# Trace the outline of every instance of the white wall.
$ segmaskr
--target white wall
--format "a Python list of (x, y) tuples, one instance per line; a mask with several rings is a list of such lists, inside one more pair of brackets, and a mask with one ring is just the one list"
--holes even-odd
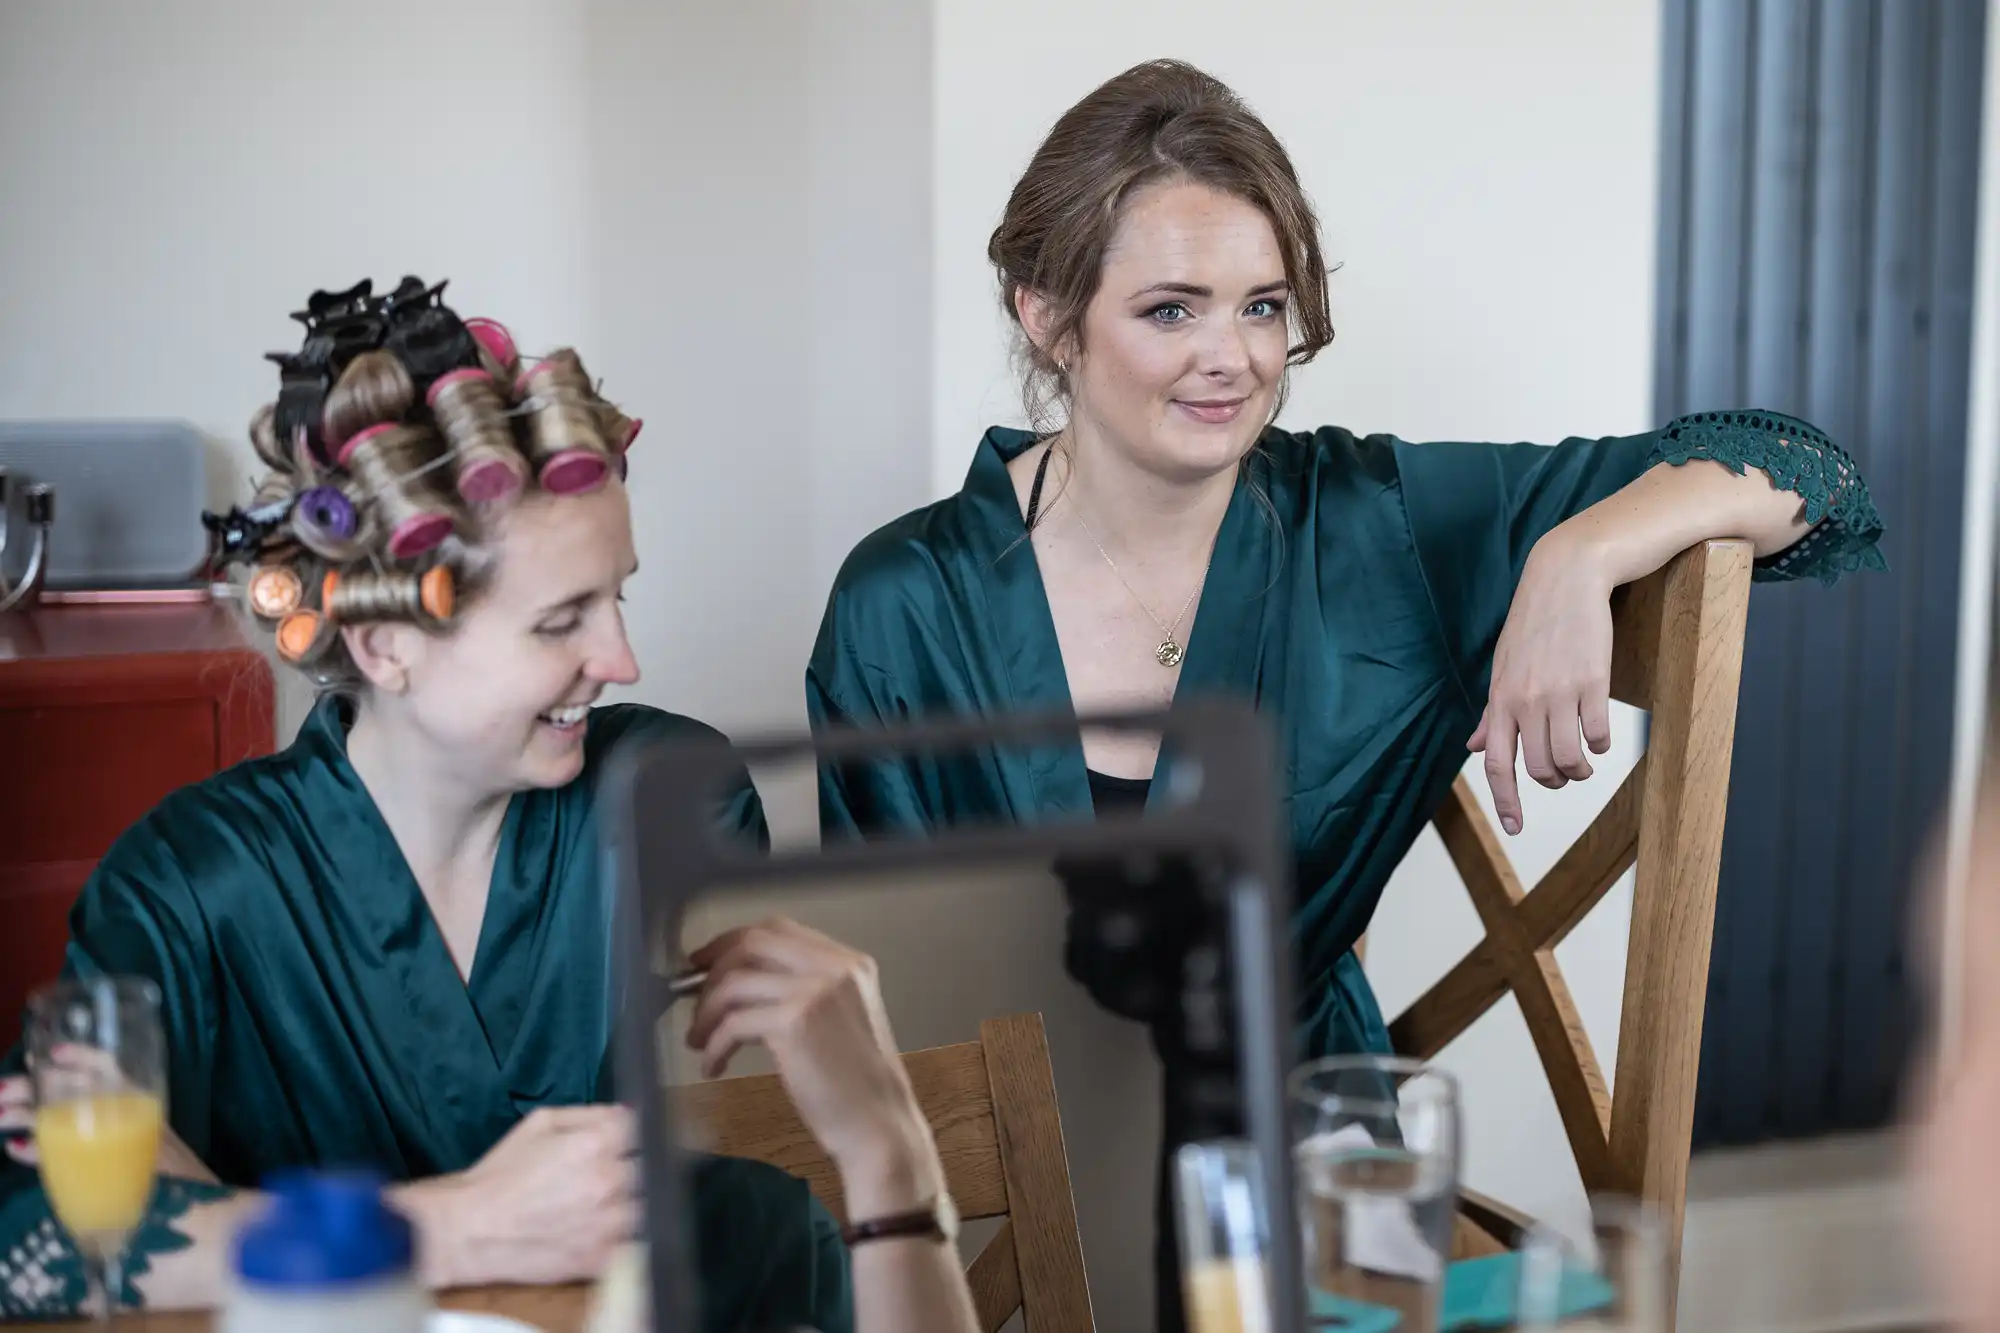
[[(802, 724), (802, 663), (838, 559), (867, 528), (926, 499), (928, 383), (928, 7), (920, 0), (867, 0), (865, 30), (837, 0), (777, 0), (755, 7), (468, 0), (275, 7), (248, 0), (8, 0), (0, 23), (0, 416), (182, 416), (215, 441), (221, 499), (256, 465), (242, 428), (277, 383), (261, 352), (297, 345), (287, 314), (314, 288), (414, 272), (449, 276), (459, 309), (501, 317), (529, 348), (572, 342), (627, 410), (647, 419), (630, 477), (643, 570), (631, 589), (628, 619), (645, 677), (633, 696), (736, 728)], [(809, 792), (774, 793), (778, 819), (810, 821)], [(305, 698), (293, 688), (283, 714), (287, 735)], [(865, 43), (871, 79), (846, 78)]]
[[(1324, 220), (1338, 340), (1297, 378), (1287, 423), (1390, 431), (1409, 438), (1542, 439), (1643, 430), (1648, 423), (1658, 129), (1659, 17), (1652, 2), (1574, 0), (1493, 6), (1476, 0), (1244, 0), (1226, 15), (1198, 0), (1156, 0), (1138, 22), (1131, 7), (1108, 0), (938, 0), (936, 90), (935, 483), (940, 492), (958, 487), (984, 425), (1021, 418), (985, 244), (1018, 174), (1057, 115), (1100, 81), (1141, 60), (1169, 54), (1193, 61), (1233, 85), (1285, 141)], [(1534, 1052), (1511, 1001), (1456, 1044), (1443, 1060), (1465, 1079), (1471, 1183), (1548, 1217), (1577, 1219), (1582, 1196), (1550, 1094), (1532, 1072)], [(1434, 836), (1427, 835), (1390, 888), (1370, 940), (1369, 969), (1391, 1014), (1433, 981), (1479, 937), (1477, 922)], [(1614, 1058), (1630, 892), (1618, 890), (1560, 953), (1608, 1074)], [(1556, 795), (1531, 789), (1526, 831), (1511, 850), (1530, 884), (1587, 822), (1635, 757), (1636, 724), (1621, 715), (1618, 747), (1593, 784)]]
[[(580, 31), (532, 0), (476, 5), (411, 7), (374, 0), (347, 7), (275, 7), (230, 0), (167, 7), (129, 0), (0, 7), (0, 316), (0, 414), (15, 416), (159, 416), (188, 418), (215, 442), (221, 495), (254, 460), (243, 431), (255, 406), (275, 396), (275, 372), (260, 353), (297, 345), (297, 326), (285, 318), (315, 286), (344, 286), (365, 273), (392, 282), (406, 271), (452, 276), (454, 297), (503, 316), (531, 342), (588, 339), (591, 303), (577, 238), (586, 205), (579, 142), (585, 101)], [(299, 714), (303, 692), (286, 692), (285, 731)], [(468, 94), (506, 88), (505, 99)]]

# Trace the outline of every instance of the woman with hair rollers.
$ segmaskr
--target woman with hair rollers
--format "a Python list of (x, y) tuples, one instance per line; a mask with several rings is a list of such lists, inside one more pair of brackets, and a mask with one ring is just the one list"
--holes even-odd
[[(394, 1182), (392, 1200), (417, 1224), (422, 1277), (433, 1286), (568, 1282), (593, 1277), (638, 1225), (633, 1129), (627, 1109), (607, 1102), (610, 984), (593, 803), (597, 767), (621, 737), (697, 734), (702, 724), (635, 704), (594, 707), (603, 689), (639, 679), (618, 603), (635, 562), (622, 456), (639, 426), (599, 396), (573, 351), (524, 364), (501, 325), (458, 319), (433, 288), (411, 278), (385, 298), (359, 287), (311, 299), (302, 350), (280, 356), (282, 392), (252, 423), (254, 445), (271, 470), (249, 512), (209, 518), (223, 562), (248, 561), (247, 602), (323, 695), (292, 745), (175, 793), (116, 842), (84, 889), (72, 917), (65, 973), (145, 976), (161, 990), (171, 1104), (158, 1193), (126, 1257), (123, 1301), (173, 1308), (217, 1301), (227, 1240), (271, 1171), (289, 1166), (373, 1167)], [(708, 1328), (852, 1327), (849, 1271), (837, 1228), (801, 1182), (765, 1165), (709, 1157), (694, 1177)], [(79, 1263), (42, 1195), (30, 1143), (14, 1140), (0, 1163), (0, 1315), (71, 1313), (85, 1291)], [(735, 836), (764, 839), (762, 808), (746, 775), (719, 815)], [(20, 1078), (0, 1079), (0, 1131), (20, 1128), (25, 1090)]]

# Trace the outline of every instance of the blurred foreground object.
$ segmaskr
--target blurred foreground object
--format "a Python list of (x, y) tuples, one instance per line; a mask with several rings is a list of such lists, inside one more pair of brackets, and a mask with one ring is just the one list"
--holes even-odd
[(1939, 1067), (1918, 1084), (1928, 1099), (1922, 1110), (1915, 1165), (1925, 1241), (1951, 1310), (1971, 1333), (2000, 1333), (2000, 1139), (1994, 1132), (2000, 1124), (2000, 787), (1989, 767), (1976, 809), (1963, 881), (1960, 938), (1941, 941), (1943, 948), (1961, 952), (1961, 994), (1955, 997), (1959, 1018), (1955, 1048), (1941, 1053)]

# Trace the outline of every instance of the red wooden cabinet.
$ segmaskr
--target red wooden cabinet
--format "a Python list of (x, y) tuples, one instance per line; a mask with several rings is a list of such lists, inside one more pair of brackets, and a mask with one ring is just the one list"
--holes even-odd
[(72, 903), (100, 858), (120, 834), (172, 790), (248, 758), (270, 752), (274, 738), (274, 687), (269, 665), (246, 639), (232, 610), (213, 603), (152, 606), (60, 606), (0, 616), (0, 1050), (15, 1043), (25, 997), (60, 968)]

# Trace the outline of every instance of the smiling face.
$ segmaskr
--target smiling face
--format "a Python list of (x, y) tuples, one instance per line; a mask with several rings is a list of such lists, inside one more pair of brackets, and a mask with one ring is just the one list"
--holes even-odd
[(636, 683), (639, 672), (623, 623), (619, 590), (637, 568), (625, 489), (615, 482), (587, 495), (562, 496), (533, 492), (507, 513), (486, 554), (494, 561), (484, 589), (441, 636), (407, 624), (368, 625), (349, 631), (354, 658), (380, 689), (392, 687), (397, 722), (413, 729), (467, 781), (491, 792), (562, 786), (582, 773), (586, 712), (607, 686)]
[[(1084, 312), (1078, 346), (1048, 349), (1068, 366), (1071, 425), (1148, 471), (1177, 482), (1206, 477), (1236, 466), (1274, 415), (1287, 363), (1289, 289), (1279, 240), (1265, 213), (1239, 197), (1198, 184), (1173, 179), (1144, 188), (1129, 199), (1106, 251), (1098, 289)], [(1046, 329), (1047, 305), (1028, 293), (1022, 297), (1022, 320), (1033, 335)]]

